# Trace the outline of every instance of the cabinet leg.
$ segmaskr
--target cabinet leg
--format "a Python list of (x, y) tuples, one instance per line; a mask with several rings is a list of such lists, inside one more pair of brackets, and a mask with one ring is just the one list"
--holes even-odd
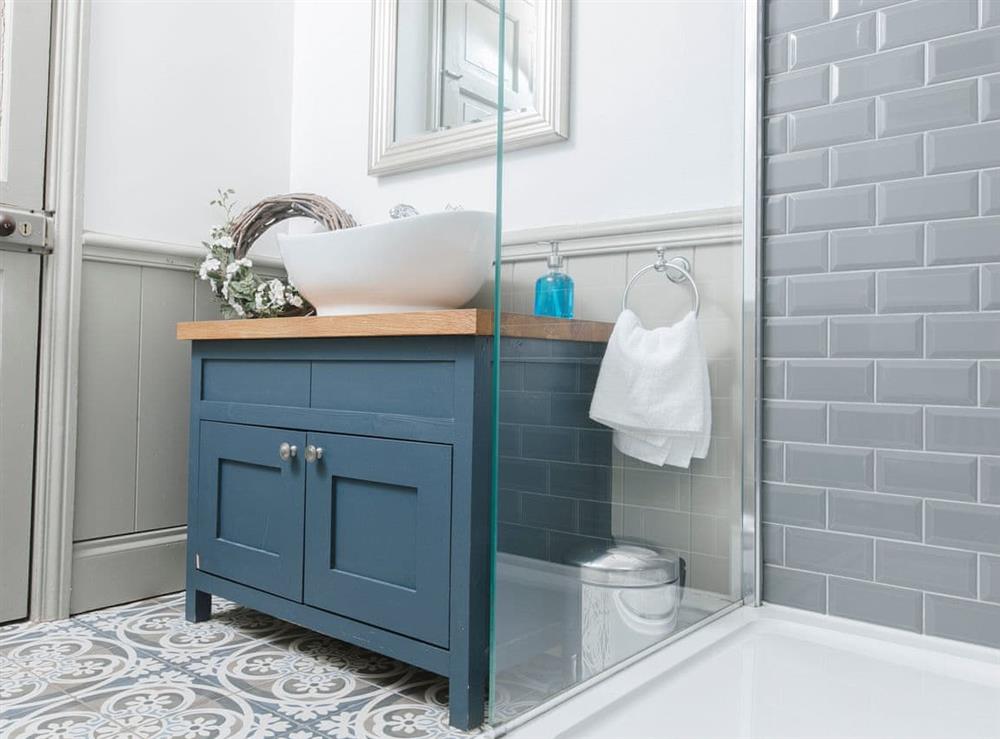
[(449, 724), (456, 729), (467, 731), (476, 729), (484, 722), (486, 697), (485, 692), (485, 685), (482, 679), (470, 678), (469, 673), (460, 676), (452, 675), (449, 680)]
[(211, 594), (188, 587), (186, 593), (185, 614), (188, 621), (195, 623), (205, 621), (211, 618)]

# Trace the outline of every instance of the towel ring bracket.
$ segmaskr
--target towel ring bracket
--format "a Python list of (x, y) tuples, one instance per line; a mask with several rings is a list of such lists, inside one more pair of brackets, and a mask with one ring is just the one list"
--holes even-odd
[(627, 309), (629, 292), (636, 281), (645, 273), (652, 270), (662, 273), (672, 282), (678, 284), (686, 280), (690, 285), (693, 293), (694, 302), (693, 311), (697, 317), (700, 311), (700, 297), (698, 289), (692, 275), (692, 267), (690, 261), (681, 255), (667, 260), (666, 255), (666, 247), (660, 246), (656, 247), (657, 261), (637, 271), (628, 282), (623, 295), (622, 310)]

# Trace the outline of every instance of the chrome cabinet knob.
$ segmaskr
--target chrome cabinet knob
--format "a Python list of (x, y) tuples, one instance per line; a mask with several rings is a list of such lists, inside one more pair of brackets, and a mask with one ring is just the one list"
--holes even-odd
[(282, 461), (288, 461), (296, 457), (298, 451), (297, 446), (289, 444), (288, 442), (283, 442), (279, 447), (279, 456)]
[(305, 448), (305, 458), (308, 463), (312, 463), (322, 459), (324, 449), (310, 444)]

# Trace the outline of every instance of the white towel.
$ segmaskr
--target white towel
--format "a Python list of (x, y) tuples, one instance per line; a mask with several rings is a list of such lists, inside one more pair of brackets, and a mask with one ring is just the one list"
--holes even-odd
[(673, 326), (646, 330), (634, 312), (625, 309), (617, 320), (602, 361), (590, 409), (590, 418), (614, 429), (613, 444), (624, 454), (655, 465), (669, 465), (688, 468), (691, 458), (704, 458), (708, 451), (711, 429), (711, 395), (706, 358), (696, 317), (693, 311)]

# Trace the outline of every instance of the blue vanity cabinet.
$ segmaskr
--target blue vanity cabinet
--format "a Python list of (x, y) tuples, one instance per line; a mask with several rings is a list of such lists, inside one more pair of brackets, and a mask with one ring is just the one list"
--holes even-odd
[[(460, 729), (474, 728), (483, 721), (488, 671), (490, 536), (490, 402), (492, 341), (485, 336), (294, 338), (275, 340), (195, 340), (192, 349), (187, 598), (187, 617), (195, 622), (211, 617), (211, 593), (448, 677), (450, 723)], [(265, 321), (243, 321), (238, 327), (267, 325)]]
[[(483, 722), (489, 669), (493, 321), (490, 312), (471, 309), (428, 313), (189, 323), (178, 325), (178, 338), (192, 341), (187, 598), (188, 620), (210, 619), (212, 594), (448, 677), (450, 723), (458, 729), (474, 728)], [(551, 393), (527, 393), (555, 427), (572, 423), (586, 408), (551, 377), (584, 372), (578, 360), (599, 356), (611, 326), (512, 315), (504, 355), (514, 359), (506, 385), (520, 387), (521, 379), (553, 388)]]
[[(294, 600), (301, 600), (303, 583), (301, 534), (305, 512), (304, 465), (296, 452), (305, 447), (306, 435), (296, 431), (204, 421), (200, 425), (200, 447), (198, 461), (197, 525), (192, 531), (199, 569), (218, 576), (244, 582), (262, 591)], [(286, 445), (288, 459), (282, 459), (282, 445)]]
[(303, 600), (307, 604), (446, 648), (449, 642), (449, 611), (452, 448), (448, 445), (343, 435), (309, 434), (308, 444), (322, 453), (307, 469), (304, 578)]

